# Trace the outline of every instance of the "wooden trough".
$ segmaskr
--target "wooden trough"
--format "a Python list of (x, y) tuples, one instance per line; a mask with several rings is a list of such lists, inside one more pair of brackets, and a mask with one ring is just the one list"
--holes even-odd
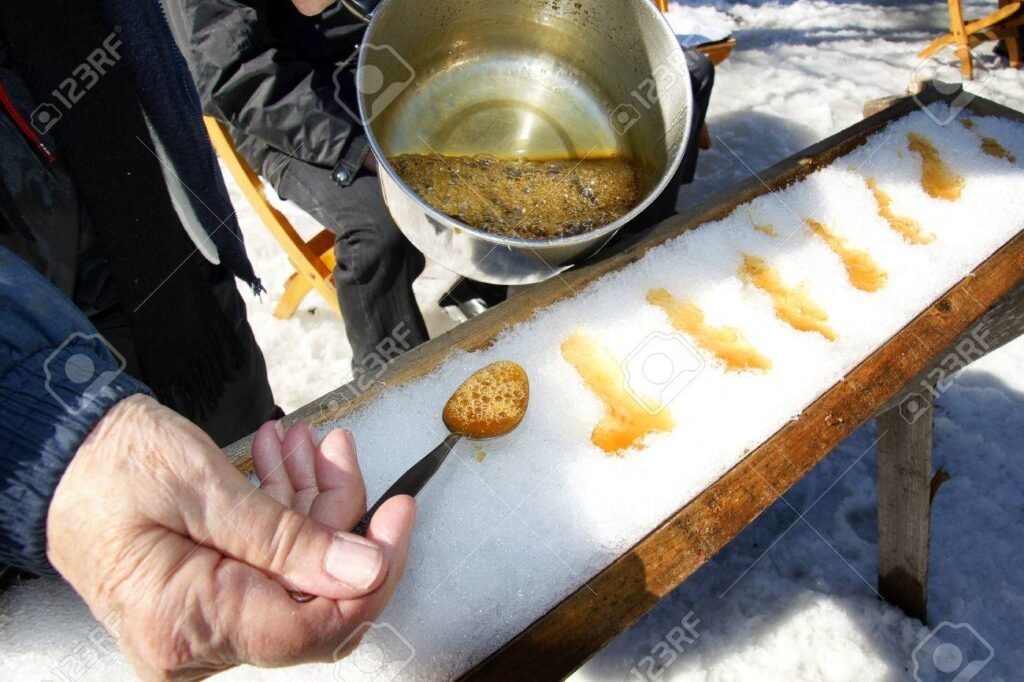
[[(465, 675), (471, 679), (555, 679), (571, 673), (699, 568), (864, 422), (878, 415), (879, 593), (914, 616), (925, 618), (931, 483), (931, 447), (933, 386), (949, 376), (948, 355), (963, 358), (965, 345), (982, 335), (983, 349), (969, 356), (971, 361), (1024, 333), (1024, 233), (1020, 233), (910, 322), (838, 383), (715, 482), (602, 571)], [(867, 137), (926, 103), (956, 100), (963, 93), (927, 90), (913, 98), (898, 99), (892, 106), (662, 223), (636, 242), (520, 294), (500, 306), (411, 351), (391, 364), (378, 382), (351, 401), (352, 390), (344, 386), (286, 417), (286, 424), (301, 420), (323, 422), (354, 410), (374, 399), (384, 386), (394, 386), (426, 375), (456, 349), (472, 351), (488, 347), (500, 332), (601, 277), (639, 260), (647, 250), (699, 225), (724, 218), (738, 206), (758, 196), (788, 186), (863, 144)], [(979, 97), (965, 104), (970, 113), (1024, 121), (1024, 115)], [(251, 474), (250, 437), (225, 450), (240, 472)], [(915, 420), (905, 420), (898, 413), (906, 397), (915, 394)], [(327, 415), (321, 407), (337, 397), (339, 409)]]

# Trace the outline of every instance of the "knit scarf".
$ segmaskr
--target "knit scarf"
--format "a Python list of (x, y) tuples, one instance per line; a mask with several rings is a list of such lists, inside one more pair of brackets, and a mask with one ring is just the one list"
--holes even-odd
[[(13, 67), (39, 102), (53, 101), (59, 91), (72, 106), (61, 108), (61, 116), (50, 132), (56, 140), (54, 153), (68, 168), (102, 244), (121, 306), (127, 317), (139, 361), (141, 377), (162, 401), (195, 421), (204, 418), (223, 393), (223, 386), (241, 363), (242, 347), (214, 298), (209, 283), (211, 265), (199, 253), (185, 231), (170, 197), (149, 127), (157, 134), (176, 174), (187, 187), (193, 210), (219, 253), (222, 264), (258, 292), (262, 289), (245, 254), (238, 226), (201, 121), (198, 99), (156, 0), (3, 0), (0, 4), (0, 19)], [(99, 75), (95, 53), (119, 42), (121, 46)], [(67, 84), (72, 79), (78, 98), (72, 99)], [(90, 66), (98, 78), (89, 75)]]

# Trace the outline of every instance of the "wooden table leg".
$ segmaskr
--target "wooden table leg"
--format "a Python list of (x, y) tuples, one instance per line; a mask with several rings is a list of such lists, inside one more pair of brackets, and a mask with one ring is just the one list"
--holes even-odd
[(898, 606), (911, 616), (924, 621), (926, 616), (930, 521), (930, 489), (934, 399), (930, 392), (910, 394), (899, 406), (879, 414), (876, 420), (879, 435), (878, 456), (879, 592), (888, 601)]
[[(1020, 36), (1021, 26), (1013, 26), (1015, 21), (1010, 20), (1005, 24), (1011, 29), (1009, 34), (1001, 34), (1007, 47), (1009, 63), (1012, 68), (1019, 69), (1021, 64), (1021, 41)], [(1000, 8), (1006, 7), (1012, 4), (1010, 0), (999, 0), (999, 4)]]
[(878, 446), (879, 546), (879, 591), (886, 599), (923, 620), (926, 613), (930, 516), (932, 427), (936, 382), (949, 377), (948, 360), (953, 357), (961, 364), (968, 364), (999, 348), (1024, 334), (1024, 283), (1017, 286), (983, 315), (973, 327), (965, 332), (880, 410), (876, 422), (881, 437)]

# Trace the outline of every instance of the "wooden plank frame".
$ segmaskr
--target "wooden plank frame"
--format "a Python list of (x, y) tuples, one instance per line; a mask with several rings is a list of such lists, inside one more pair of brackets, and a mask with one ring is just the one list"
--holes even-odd
[[(897, 393), (1024, 279), (1024, 235), (1023, 231), (935, 302), (803, 412), (609, 566), (464, 676), (469, 679), (552, 679), (566, 677), (686, 579)], [(897, 101), (894, 105), (671, 218), (632, 243), (620, 244), (618, 252), (577, 268), (526, 291), (478, 317), (413, 350), (392, 363), (376, 383), (358, 396), (346, 385), (284, 418), (287, 425), (300, 419), (319, 423), (339, 417), (373, 400), (382, 389), (426, 375), (456, 349), (472, 351), (488, 347), (501, 331), (579, 290), (596, 279), (639, 260), (647, 250), (701, 224), (724, 218), (740, 205), (756, 197), (786, 187), (858, 147), (874, 132), (925, 104), (941, 100), (956, 101), (961, 92), (931, 89)], [(970, 112), (1024, 121), (1024, 114), (976, 97), (965, 106)], [(226, 455), (244, 473), (251, 472), (251, 436), (227, 448)]]

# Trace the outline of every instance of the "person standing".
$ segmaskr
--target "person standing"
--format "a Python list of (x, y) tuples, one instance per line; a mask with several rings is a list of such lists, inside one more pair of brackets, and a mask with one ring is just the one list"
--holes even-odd
[[(334, 281), (348, 339), (353, 351), (353, 369), (358, 373), (369, 359), (379, 360), (380, 348), (396, 354), (430, 338), (411, 286), (425, 268), (425, 258), (399, 231), (385, 204), (376, 174), (376, 163), (358, 115), (354, 82), (334, 82), (337, 65), (355, 56), (365, 26), (338, 3), (311, 18), (301, 13), (290, 0), (164, 0), (171, 27), (193, 75), (206, 114), (226, 123), (239, 152), (282, 198), (292, 201), (336, 235)], [(383, 343), (390, 337), (401, 337), (402, 344)]]

